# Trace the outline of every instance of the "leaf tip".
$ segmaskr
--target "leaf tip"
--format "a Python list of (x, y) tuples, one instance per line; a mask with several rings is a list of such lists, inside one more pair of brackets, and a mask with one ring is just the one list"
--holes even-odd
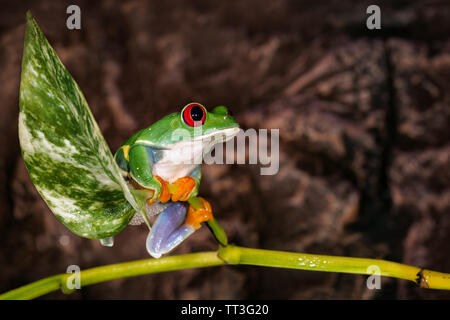
[(26, 14), (27, 20), (27, 22), (32, 21), (34, 20), (30, 10), (27, 10)]

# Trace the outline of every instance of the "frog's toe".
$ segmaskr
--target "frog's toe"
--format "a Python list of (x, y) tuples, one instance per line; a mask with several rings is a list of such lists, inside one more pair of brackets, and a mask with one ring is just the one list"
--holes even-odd
[(194, 178), (190, 177), (183, 177), (178, 179), (173, 183), (169, 186), (169, 190), (171, 190), (172, 196), (172, 200), (173, 202), (180, 201), (186, 201), (189, 197), (195, 188), (196, 184), (196, 182)]
[(189, 199), (190, 205), (186, 220), (186, 224), (191, 226), (196, 229), (200, 228), (201, 223), (209, 220), (213, 220), (213, 216), (211, 207), (210, 203), (201, 197), (194, 197), (195, 199)]
[(163, 254), (167, 253), (176, 247), (185, 239), (195, 231), (195, 228), (186, 224), (182, 224), (186, 217), (186, 208), (181, 202), (177, 202), (170, 205), (161, 213), (159, 215), (152, 228), (152, 229), (147, 238), (146, 245), (147, 250), (152, 257), (159, 258)]

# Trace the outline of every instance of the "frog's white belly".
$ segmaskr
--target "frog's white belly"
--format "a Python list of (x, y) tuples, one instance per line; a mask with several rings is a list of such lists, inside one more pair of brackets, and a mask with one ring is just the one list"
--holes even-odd
[(197, 164), (180, 164), (158, 163), (154, 163), (152, 172), (154, 176), (156, 175), (171, 183), (175, 182), (179, 178), (189, 176), (194, 169), (199, 165)]
[(210, 151), (213, 145), (209, 140), (198, 139), (200, 140), (181, 141), (171, 146), (171, 148), (163, 151), (161, 159), (153, 164), (152, 174), (159, 176), (170, 183), (174, 182), (179, 178), (187, 176), (200, 164), (201, 166), (203, 154)]

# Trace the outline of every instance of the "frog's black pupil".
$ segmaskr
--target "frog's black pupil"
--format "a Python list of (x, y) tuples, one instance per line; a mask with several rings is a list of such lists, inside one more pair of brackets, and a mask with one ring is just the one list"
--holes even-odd
[(193, 121), (201, 121), (203, 117), (203, 111), (201, 107), (199, 106), (193, 106), (190, 113), (191, 113), (191, 117)]

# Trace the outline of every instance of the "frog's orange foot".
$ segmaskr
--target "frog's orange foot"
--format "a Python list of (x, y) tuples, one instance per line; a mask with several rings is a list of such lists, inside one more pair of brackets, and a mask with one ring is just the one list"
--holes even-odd
[(191, 226), (195, 228), (196, 229), (200, 228), (201, 224), (201, 222), (209, 221), (214, 219), (213, 216), (211, 206), (208, 201), (207, 202), (204, 198), (198, 197), (201, 201), (203, 205), (202, 207), (195, 209), (191, 204), (189, 207), (188, 214), (187, 212), (186, 224)]
[(170, 200), (171, 195), (170, 194), (168, 186), (168, 182), (158, 176), (155, 176), (155, 177), (161, 184), (161, 190), (160, 194), (159, 199), (161, 203), (164, 203)]
[(173, 202), (180, 201), (187, 201), (189, 197), (195, 188), (196, 184), (196, 181), (191, 177), (183, 177), (178, 179), (173, 183), (169, 187), (171, 191), (172, 196), (172, 200)]

